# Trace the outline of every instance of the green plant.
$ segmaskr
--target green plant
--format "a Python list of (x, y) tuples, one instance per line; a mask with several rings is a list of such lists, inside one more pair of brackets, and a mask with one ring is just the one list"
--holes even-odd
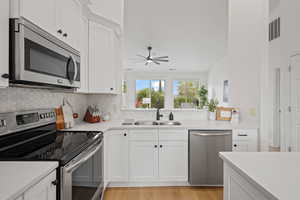
[(218, 100), (216, 99), (211, 99), (209, 103), (208, 104), (208, 108), (209, 112), (215, 112), (218, 104), (219, 104)]
[(203, 107), (208, 105), (208, 90), (204, 87), (206, 86), (201, 86), (200, 90), (199, 91), (199, 100), (200, 98), (199, 108), (201, 109), (205, 108)]

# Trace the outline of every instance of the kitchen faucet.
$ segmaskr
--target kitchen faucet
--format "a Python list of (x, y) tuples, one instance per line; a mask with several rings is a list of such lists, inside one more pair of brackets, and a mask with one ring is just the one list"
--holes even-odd
[(161, 115), (160, 112), (160, 108), (157, 108), (156, 116), (156, 120), (159, 121), (161, 117), (163, 117), (162, 113)]

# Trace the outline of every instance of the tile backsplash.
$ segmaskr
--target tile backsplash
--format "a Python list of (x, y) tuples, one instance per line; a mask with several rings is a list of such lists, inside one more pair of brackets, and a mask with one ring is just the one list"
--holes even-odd
[(61, 105), (64, 97), (70, 102), (75, 112), (79, 113), (80, 117), (82, 119), (87, 107), (87, 95), (72, 93), (57, 92), (50, 90), (44, 89), (16, 88), (12, 88), (8, 88), (0, 89), (0, 113), (7, 112), (19, 111), (36, 109), (45, 108), (53, 108), (57, 107)]

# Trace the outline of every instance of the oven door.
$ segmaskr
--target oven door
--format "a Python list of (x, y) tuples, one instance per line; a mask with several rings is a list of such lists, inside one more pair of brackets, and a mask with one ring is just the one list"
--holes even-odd
[(24, 19), (13, 19), (11, 27), (11, 35), (13, 42), (11, 45), (11, 54), (12, 58), (11, 62), (12, 81), (18, 83), (26, 83), (52, 85), (75, 88), (80, 87), (80, 53), (55, 37), (36, 26)]
[(61, 200), (83, 200), (81, 199), (90, 200), (101, 200), (103, 197), (104, 187), (103, 164), (103, 141), (102, 141), (95, 144), (87, 149), (61, 169), (61, 190), (60, 192), (61, 196)]

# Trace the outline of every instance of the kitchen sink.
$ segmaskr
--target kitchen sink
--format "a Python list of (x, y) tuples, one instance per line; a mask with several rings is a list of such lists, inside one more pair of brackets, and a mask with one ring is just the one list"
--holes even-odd
[(159, 125), (159, 123), (155, 121), (137, 121), (133, 124), (136, 125), (145, 125), (143, 126), (148, 125), (155, 125), (153, 126)]
[(179, 126), (182, 124), (180, 122), (176, 121), (163, 121), (158, 123), (160, 124), (158, 125), (172, 126), (172, 125), (175, 126)]

